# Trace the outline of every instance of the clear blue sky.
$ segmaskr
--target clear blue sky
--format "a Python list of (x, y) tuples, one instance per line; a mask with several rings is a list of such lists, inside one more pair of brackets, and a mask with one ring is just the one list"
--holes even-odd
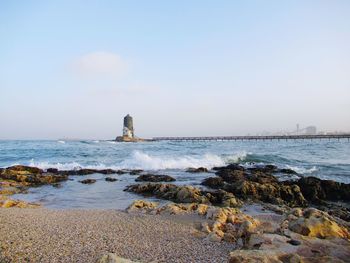
[(319, 130), (350, 130), (350, 1), (304, 1), (97, 1), (14, 1), (0, 1), (0, 139), (54, 139), (63, 137), (80, 138), (113, 138), (121, 133), (123, 116), (129, 113), (134, 117), (136, 134), (142, 137), (174, 135), (236, 135), (266, 131), (293, 130), (298, 122), (301, 126), (316, 125)]

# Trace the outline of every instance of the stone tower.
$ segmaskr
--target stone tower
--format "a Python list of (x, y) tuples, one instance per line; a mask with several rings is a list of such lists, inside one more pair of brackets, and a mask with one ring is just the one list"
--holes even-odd
[(134, 138), (134, 132), (133, 123), (133, 119), (129, 114), (124, 117), (123, 133), (123, 137), (132, 138)]

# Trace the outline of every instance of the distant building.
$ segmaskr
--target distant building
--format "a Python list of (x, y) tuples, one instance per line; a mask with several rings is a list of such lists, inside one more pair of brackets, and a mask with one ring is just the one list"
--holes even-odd
[(124, 117), (123, 133), (123, 137), (134, 138), (134, 132), (133, 123), (133, 119), (129, 114)]
[(316, 135), (317, 131), (316, 127), (314, 126), (309, 126), (305, 128), (305, 134), (308, 135)]

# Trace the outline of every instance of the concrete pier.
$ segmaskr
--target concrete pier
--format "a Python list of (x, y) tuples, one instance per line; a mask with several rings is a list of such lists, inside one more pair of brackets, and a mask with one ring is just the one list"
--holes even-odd
[(196, 137), (155, 137), (151, 139), (154, 141), (233, 141), (266, 140), (304, 140), (311, 139), (309, 140), (320, 139), (336, 140), (345, 139), (350, 140), (350, 134), (339, 134), (335, 135), (295, 135), (261, 136), (218, 136)]

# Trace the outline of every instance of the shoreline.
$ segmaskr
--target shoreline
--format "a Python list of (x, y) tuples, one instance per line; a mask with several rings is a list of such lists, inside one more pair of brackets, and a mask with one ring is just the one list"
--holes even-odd
[[(311, 177), (302, 177), (298, 180), (280, 181), (272, 174), (278, 173), (295, 174), (293, 170), (270, 165), (250, 167), (244, 167), (238, 164), (231, 164), (226, 166), (213, 168), (210, 172), (204, 167), (186, 169), (186, 172), (194, 175), (205, 174), (206, 178), (201, 183), (202, 187), (189, 185), (173, 184), (176, 179), (168, 175), (153, 174), (140, 170), (120, 171), (109, 169), (101, 169), (60, 170), (53, 168), (43, 170), (36, 167), (16, 166), (0, 169), (0, 223), (0, 262), (92, 262), (107, 263), (101, 257), (120, 257), (137, 262), (225, 262), (234, 263), (252, 260), (256, 262), (306, 262), (346, 262), (350, 256), (350, 233), (349, 208), (341, 205), (340, 201), (348, 202), (350, 197), (350, 185)], [(98, 173), (110, 180), (114, 179), (108, 176), (126, 173), (135, 175), (135, 183), (127, 186), (124, 191), (134, 193), (140, 197), (145, 196), (156, 198), (154, 202), (147, 200), (135, 200), (126, 210), (106, 209), (79, 209), (75, 208), (51, 209), (9, 198), (14, 193), (25, 192), (27, 188), (48, 185), (58, 187), (61, 182), (69, 181), (71, 175), (82, 178), (77, 182), (88, 189), (97, 181), (83, 176)]]

